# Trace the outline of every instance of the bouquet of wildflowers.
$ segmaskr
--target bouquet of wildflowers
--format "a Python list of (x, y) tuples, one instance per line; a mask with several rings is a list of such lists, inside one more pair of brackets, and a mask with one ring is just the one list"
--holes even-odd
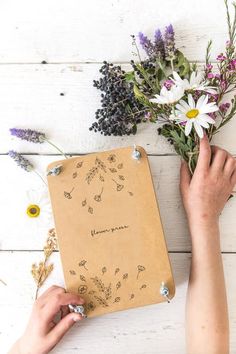
[(132, 71), (126, 72), (119, 66), (105, 62), (100, 70), (102, 77), (94, 82), (94, 86), (101, 91), (101, 107), (96, 112), (96, 120), (89, 129), (107, 135), (128, 135), (137, 133), (137, 125), (143, 122), (159, 123), (158, 133), (167, 138), (179, 155), (188, 162), (189, 168), (192, 174), (197, 161), (199, 146), (199, 138), (203, 137), (204, 131), (208, 136), (209, 140), (227, 123), (231, 120), (236, 112), (236, 94), (228, 103), (226, 94), (235, 93), (236, 85), (236, 51), (235, 47), (236, 33), (236, 3), (233, 3), (234, 13), (232, 19), (229, 12), (228, 1), (224, 0), (226, 8), (228, 31), (229, 36), (224, 53), (220, 53), (217, 57), (217, 64), (213, 67), (210, 61), (210, 53), (212, 42), (210, 41), (207, 46), (204, 67), (199, 67), (194, 63), (190, 63), (180, 50), (175, 47), (174, 29), (172, 25), (167, 26), (163, 35), (159, 29), (155, 33), (153, 42), (142, 33), (138, 35), (140, 43), (146, 54), (146, 59), (142, 61), (135, 36), (132, 37), (138, 58), (136, 62), (131, 59)]

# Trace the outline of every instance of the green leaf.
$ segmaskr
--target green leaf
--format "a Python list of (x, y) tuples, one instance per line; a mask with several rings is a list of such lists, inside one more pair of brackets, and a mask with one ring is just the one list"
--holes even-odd
[(135, 80), (135, 75), (134, 71), (129, 71), (131, 72), (126, 72), (124, 75), (126, 82), (134, 82)]
[(175, 61), (175, 66), (179, 69), (179, 73), (181, 77), (185, 77), (189, 74), (190, 70), (190, 64), (189, 62), (186, 58), (183, 53), (178, 50), (177, 49), (176, 55), (177, 57)]

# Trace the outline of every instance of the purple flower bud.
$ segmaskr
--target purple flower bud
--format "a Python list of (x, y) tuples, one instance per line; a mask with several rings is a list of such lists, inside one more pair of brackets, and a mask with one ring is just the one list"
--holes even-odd
[(27, 129), (23, 129), (11, 128), (10, 131), (11, 135), (16, 136), (16, 137), (22, 139), (20, 140), (25, 140), (29, 142), (38, 143), (42, 143), (44, 142), (46, 138), (45, 134), (34, 130)]
[(170, 24), (170, 25), (166, 27), (165, 32), (164, 39), (165, 37), (165, 50), (167, 58), (172, 59), (174, 59), (175, 55), (175, 51), (176, 51), (175, 47), (175, 43), (174, 30), (172, 24)]
[(155, 50), (155, 51), (157, 55), (163, 58), (165, 57), (165, 48), (164, 43), (160, 29), (157, 29), (155, 32), (155, 38), (154, 42), (155, 48), (154, 46)]
[(223, 103), (219, 106), (219, 110), (224, 114), (226, 113), (230, 106), (230, 103)]
[(30, 162), (30, 161), (25, 158), (20, 154), (12, 150), (11, 149), (8, 153), (9, 156), (16, 162), (18, 166), (25, 170), (25, 171), (30, 172), (34, 169), (33, 165)]
[(213, 67), (213, 65), (211, 64), (207, 64), (206, 67), (208, 71), (211, 71)]
[(228, 65), (229, 70), (234, 71), (236, 68), (236, 60), (235, 59), (231, 61), (230, 60), (229, 67)]
[(208, 79), (211, 79), (215, 77), (216, 76), (212, 73), (208, 73), (207, 76)]
[(169, 90), (174, 84), (175, 83), (171, 80), (167, 79), (166, 81), (165, 79), (164, 86)]
[(224, 61), (226, 58), (227, 57), (222, 54), (224, 53), (222, 53), (218, 55), (216, 59), (219, 61)]
[(154, 47), (151, 41), (152, 40), (149, 40), (147, 36), (146, 36), (141, 32), (139, 32), (138, 35), (140, 43), (140, 44), (146, 53), (149, 57), (153, 56), (154, 52)]

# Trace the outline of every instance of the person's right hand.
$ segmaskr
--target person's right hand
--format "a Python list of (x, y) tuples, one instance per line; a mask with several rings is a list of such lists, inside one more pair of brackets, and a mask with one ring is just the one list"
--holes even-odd
[[(26, 329), (23, 335), (15, 344), (9, 353), (10, 354), (46, 354), (50, 352), (57, 343), (61, 340), (64, 335), (76, 322), (82, 320), (82, 315), (75, 313), (69, 313), (68, 304), (72, 304), (76, 305), (83, 304), (84, 300), (76, 294), (66, 293), (64, 288), (56, 286), (52, 286), (35, 301), (32, 311), (31, 316)], [(58, 313), (61, 313), (61, 320), (57, 323), (53, 322), (55, 317)]]
[(181, 162), (180, 179), (180, 188), (184, 206), (190, 223), (218, 222), (219, 216), (223, 209), (236, 183), (236, 160), (230, 153), (216, 146), (210, 146), (206, 135), (200, 140), (200, 150), (196, 168), (192, 178), (186, 162)]

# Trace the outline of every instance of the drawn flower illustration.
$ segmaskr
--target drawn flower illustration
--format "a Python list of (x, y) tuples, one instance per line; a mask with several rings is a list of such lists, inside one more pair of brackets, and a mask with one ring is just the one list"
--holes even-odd
[(110, 299), (112, 294), (111, 286), (111, 282), (108, 287), (105, 288), (105, 292), (104, 290), (106, 300)]
[(116, 173), (118, 171), (114, 168), (109, 168), (110, 172), (112, 173)]
[(94, 277), (92, 277), (91, 280), (92, 280), (94, 284), (100, 292), (105, 292), (105, 288), (106, 289), (104, 284), (102, 280), (96, 276)]
[(105, 180), (103, 176), (101, 174), (99, 177), (100, 181), (104, 182)]
[(123, 280), (127, 279), (128, 277), (128, 273), (124, 273), (126, 274), (123, 274)]
[(73, 270), (71, 270), (69, 271), (71, 275), (76, 275), (76, 272)]
[(102, 268), (102, 272), (103, 276), (107, 271), (107, 268), (105, 267)]
[(119, 280), (116, 285), (116, 289), (118, 290), (121, 286), (121, 282)]
[(85, 294), (86, 293), (88, 288), (87, 285), (80, 285), (78, 289), (78, 293), (81, 294)]
[(104, 307), (108, 307), (109, 306), (106, 300), (103, 298), (99, 296), (94, 295), (94, 297), (100, 305)]
[(72, 199), (72, 195), (71, 195), (74, 190), (74, 186), (70, 192), (68, 192), (64, 191), (64, 194), (65, 198), (70, 199)]
[(74, 172), (72, 176), (74, 178), (76, 178), (78, 176), (77, 172)]
[(102, 171), (106, 173), (107, 171), (106, 170), (106, 166), (102, 161), (102, 160), (97, 157), (96, 158), (95, 163)]
[(113, 179), (111, 180), (116, 183), (116, 189), (117, 191), (121, 191), (124, 187), (124, 185), (118, 183), (118, 182)]
[(140, 273), (144, 271), (145, 271), (145, 267), (141, 265), (138, 265), (137, 268), (138, 269), (137, 278), (138, 279)]
[(115, 270), (115, 275), (120, 271), (119, 267), (118, 269), (117, 267)]
[(119, 302), (121, 298), (120, 297), (116, 297), (114, 300), (114, 304), (115, 303)]
[(90, 295), (93, 295), (97, 292), (95, 290), (91, 290), (87, 293)]
[(88, 212), (91, 214), (93, 214), (93, 209), (90, 205), (88, 208)]
[(86, 266), (87, 261), (85, 260), (81, 260), (79, 263), (80, 268), (81, 267), (84, 267), (85, 270), (89, 270), (88, 269)]
[(80, 280), (86, 282), (86, 280), (85, 276), (81, 275), (80, 276)]
[(88, 303), (87, 302), (86, 307), (87, 311), (95, 311), (93, 310), (97, 307), (95, 305), (92, 301)]
[(119, 175), (119, 179), (123, 181), (124, 179), (125, 181), (125, 177), (123, 175)]
[(76, 168), (81, 168), (83, 164), (83, 161), (81, 161), (76, 164)]
[(94, 200), (98, 202), (101, 202), (102, 198), (101, 198), (103, 191), (103, 187), (100, 193), (101, 194), (98, 194), (94, 196)]
[(144, 284), (140, 287), (140, 291), (141, 290), (147, 287), (147, 286), (148, 285)]
[(123, 167), (123, 163), (121, 163), (117, 165), (118, 170), (119, 169), (122, 169)]
[(85, 179), (88, 184), (90, 184), (90, 183), (98, 172), (98, 167), (94, 167), (96, 166), (92, 167), (86, 175), (86, 178)]
[(106, 159), (111, 163), (117, 162), (116, 161), (116, 155), (114, 154), (110, 154), (108, 158)]

